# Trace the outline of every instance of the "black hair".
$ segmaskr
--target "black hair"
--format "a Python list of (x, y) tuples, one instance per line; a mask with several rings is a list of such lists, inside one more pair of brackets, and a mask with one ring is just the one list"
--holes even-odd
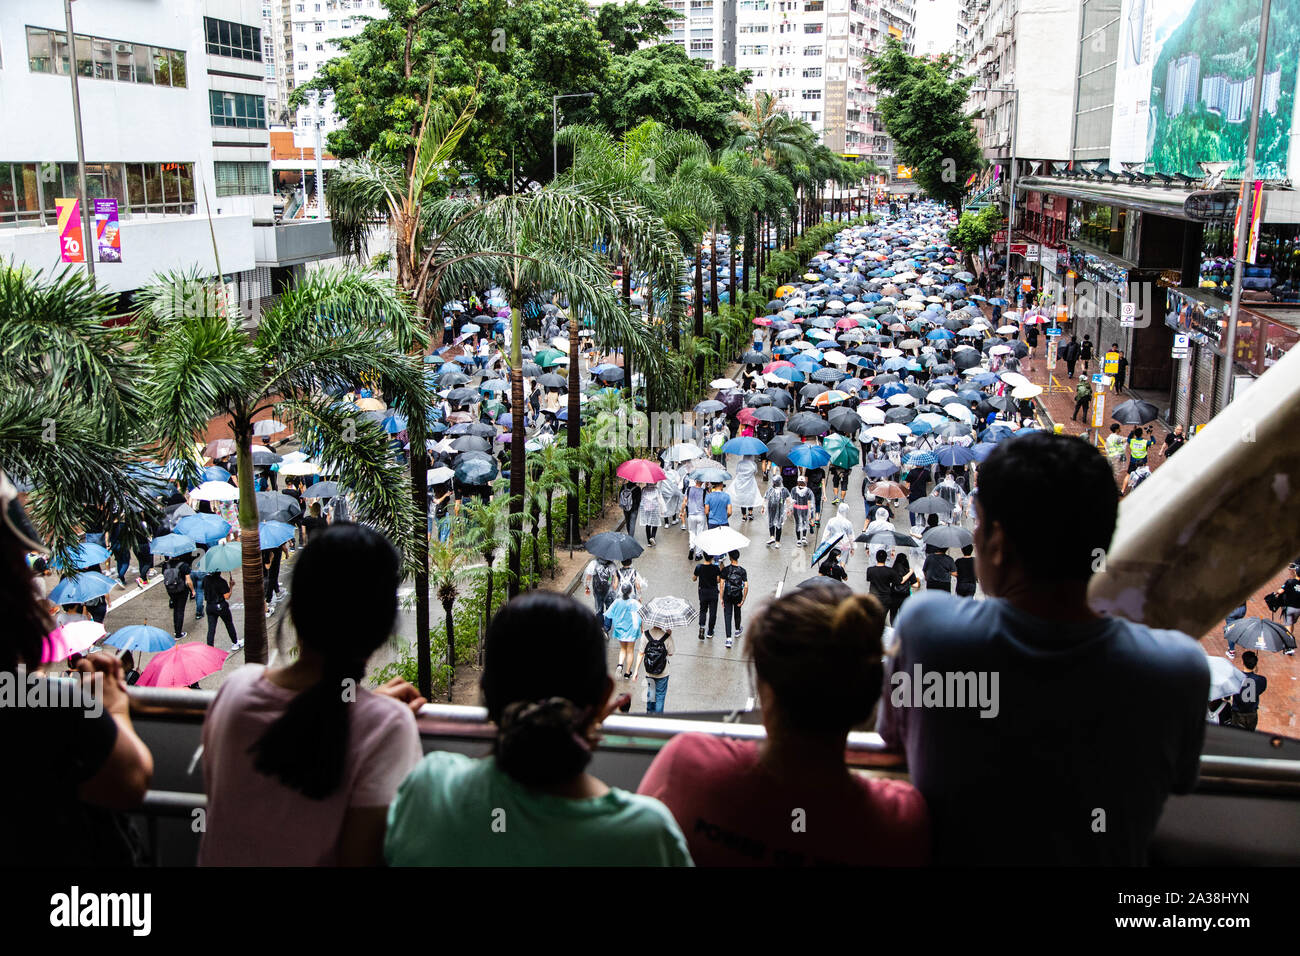
[(887, 560), (887, 551), (884, 549), (878, 549), (875, 554), (875, 559), (878, 564), (884, 564)]
[[(1096, 553), (1108, 549), (1113, 535), (1118, 506), (1118, 490), (1108, 462), (1094, 447), (1071, 436), (1032, 432), (997, 444), (980, 469), (979, 505), (984, 523), (998, 522), (1024, 571), (1038, 579), (1088, 579), (1093, 572)], [(1071, 502), (1071, 521), (1047, 528), (1025, 501), (1060, 500)]]
[(740, 554), (739, 550), (733, 550), (728, 553), (729, 559), (734, 562), (738, 562), (740, 558)]
[[(348, 746), (350, 695), (344, 693), (345, 681), (361, 682), (369, 656), (393, 634), (398, 608), (397, 590), (402, 580), (401, 563), (396, 549), (380, 532), (359, 524), (340, 521), (313, 535), (299, 554), (294, 569), (294, 596), (290, 600), (289, 612), (299, 645), (324, 659), (320, 681), (297, 695), (282, 714), (250, 749), (257, 770), (312, 799), (323, 799), (336, 791), (343, 781)], [(347, 593), (348, 600), (334, 601), (330, 596)]]
[(961, 548), (961, 552), (963, 556), (972, 556), (974, 548), (972, 544), (968, 544)]
[(1243, 663), (1248, 670), (1252, 670), (1256, 668), (1258, 661), (1258, 655), (1253, 651), (1245, 651), (1242, 658)]
[(495, 751), (497, 763), (512, 779), (529, 786), (550, 786), (572, 779), (584, 770), (591, 758), (591, 744), (584, 736), (596, 709), (603, 704), (608, 691), (604, 630), (591, 610), (565, 595), (537, 590), (515, 598), (498, 611), (487, 629), (481, 687), (489, 717), (498, 727)]

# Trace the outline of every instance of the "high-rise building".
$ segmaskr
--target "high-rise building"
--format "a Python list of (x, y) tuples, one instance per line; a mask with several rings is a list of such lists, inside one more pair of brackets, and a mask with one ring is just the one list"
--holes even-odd
[[(283, 0), (281, 9), (288, 8), (288, 17), (281, 17), (285, 31), (281, 40), (285, 50), (285, 68), (290, 71), (285, 83), (290, 90), (314, 77), (324, 63), (340, 55), (339, 40), (360, 35), (366, 18), (384, 18), (387, 12), (379, 0)], [(310, 108), (296, 112), (286, 118), (298, 134), (311, 134), (316, 118), (316, 112)], [(328, 104), (321, 111), (322, 137), (342, 125)]]

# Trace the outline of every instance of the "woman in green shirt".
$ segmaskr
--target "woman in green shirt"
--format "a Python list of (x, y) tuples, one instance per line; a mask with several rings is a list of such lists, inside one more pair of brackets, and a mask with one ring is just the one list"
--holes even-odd
[(499, 728), (492, 755), (477, 760), (458, 753), (437, 752), (427, 755), (402, 784), (389, 811), (385, 855), (393, 866), (692, 866), (684, 837), (668, 809), (658, 800), (613, 788), (586, 772), (614, 686), (607, 672), (604, 631), (591, 611), (565, 595), (538, 591), (514, 599), (495, 615), (487, 632), (482, 689), (488, 714)]

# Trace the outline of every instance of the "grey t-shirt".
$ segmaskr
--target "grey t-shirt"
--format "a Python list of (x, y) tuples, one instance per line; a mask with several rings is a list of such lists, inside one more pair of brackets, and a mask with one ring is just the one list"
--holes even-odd
[[(1116, 617), (1072, 624), (1035, 618), (998, 599), (979, 601), (933, 592), (917, 595), (905, 604), (896, 625), (899, 652), (887, 665), (878, 727), (888, 744), (906, 752), (912, 782), (925, 796), (933, 820), (935, 862), (966, 865), (1009, 864), (1141, 865), (1168, 793), (1188, 793), (1196, 782), (1205, 724), (1204, 710), (1209, 678), (1205, 654), (1194, 640), (1178, 631), (1154, 630)], [(924, 692), (931, 673), (943, 678), (942, 706), (929, 706)], [(983, 698), (970, 705), (972, 681), (955, 678), (961, 673), (983, 679)], [(957, 697), (958, 686), (967, 691), (967, 706)]]

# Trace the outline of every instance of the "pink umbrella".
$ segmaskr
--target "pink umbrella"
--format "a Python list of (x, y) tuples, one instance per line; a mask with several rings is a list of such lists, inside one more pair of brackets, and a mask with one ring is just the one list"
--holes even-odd
[(771, 326), (773, 323), (771, 319), (765, 316), (758, 316), (753, 319), (753, 324), (761, 326)]
[(618, 467), (616, 475), (634, 483), (656, 483), (665, 479), (666, 475), (660, 466), (651, 461), (644, 459), (631, 459)]
[(835, 328), (848, 329), (856, 327), (860, 324), (856, 318), (846, 317), (836, 321)]
[(63, 642), (70, 653), (83, 653), (106, 634), (106, 630), (102, 624), (92, 621), (79, 621), (67, 624), (60, 629)]
[(45, 636), (42, 643), (42, 663), (52, 663), (66, 660), (72, 652), (68, 647), (63, 637), (61, 628), (56, 628)]
[(793, 369), (794, 365), (791, 362), (783, 360), (778, 360), (768, 364), (763, 369), (764, 374), (773, 373), (776, 369), (788, 367)]
[(197, 642), (176, 645), (170, 649), (159, 653), (151, 660), (142, 673), (136, 684), (143, 686), (181, 687), (188, 686), (211, 674), (221, 670), (228, 655), (226, 651)]

